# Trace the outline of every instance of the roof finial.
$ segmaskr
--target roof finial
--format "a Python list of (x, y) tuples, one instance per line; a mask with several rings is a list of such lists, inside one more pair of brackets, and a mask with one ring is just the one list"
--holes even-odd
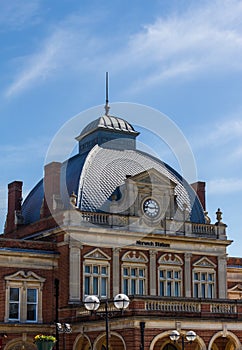
[(108, 97), (108, 91), (109, 93), (108, 88), (108, 72), (106, 72), (106, 101), (104, 109), (105, 107), (105, 114), (107, 117), (110, 109)]

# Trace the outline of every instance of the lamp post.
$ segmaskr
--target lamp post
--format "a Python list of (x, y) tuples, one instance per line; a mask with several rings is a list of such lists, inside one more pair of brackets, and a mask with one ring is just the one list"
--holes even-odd
[(68, 323), (61, 323), (57, 322), (56, 325), (56, 327), (58, 334), (61, 333), (63, 334), (63, 350), (67, 349), (66, 348), (66, 343), (65, 334), (67, 333), (71, 333), (72, 331), (71, 325)]
[[(105, 320), (106, 343), (106, 350), (109, 350), (109, 318), (111, 317), (111, 313), (108, 312), (108, 304), (109, 300), (108, 299), (102, 300), (100, 301), (97, 296), (91, 295), (86, 297), (84, 301), (84, 305), (87, 310), (92, 312), (97, 311), (99, 307), (101, 302), (104, 302), (105, 310), (104, 308), (104, 313), (100, 313), (100, 314)], [(114, 297), (113, 301), (115, 308), (121, 311), (125, 310), (129, 305), (130, 301), (127, 295), (123, 294), (119, 294)]]
[(182, 350), (185, 350), (185, 343), (191, 343), (195, 340), (197, 336), (195, 332), (193, 331), (188, 331), (185, 335), (181, 334), (176, 330), (173, 330), (170, 334), (169, 336), (171, 340), (175, 343), (176, 341), (177, 343), (180, 337), (181, 337)]

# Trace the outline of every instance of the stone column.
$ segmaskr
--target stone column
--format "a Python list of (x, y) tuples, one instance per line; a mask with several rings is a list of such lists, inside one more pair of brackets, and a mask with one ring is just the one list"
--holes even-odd
[(149, 276), (150, 274), (149, 279), (150, 295), (157, 295), (157, 273), (156, 258), (157, 252), (152, 250), (149, 251), (150, 257), (150, 262), (149, 266), (150, 266)]
[(185, 253), (184, 256), (185, 260), (184, 269), (184, 278), (185, 294), (184, 292), (185, 297), (191, 297), (192, 293), (191, 288), (192, 283), (191, 272), (191, 258), (192, 254), (190, 253)]
[(226, 275), (227, 275), (226, 271), (227, 267), (227, 259), (226, 255), (223, 255), (218, 257), (218, 295), (219, 293), (218, 298), (223, 298), (223, 299), (227, 298), (227, 279)]
[(81, 242), (77, 242), (73, 241), (74, 242), (70, 242), (69, 249), (69, 262), (70, 266), (69, 277), (69, 300), (72, 301), (79, 301), (80, 299), (80, 290), (81, 278), (80, 274), (81, 258), (81, 253), (80, 251), (82, 247), (80, 243)]
[(120, 286), (120, 261), (119, 256), (120, 248), (114, 248), (113, 251), (113, 297), (121, 292), (121, 289), (122, 281)]

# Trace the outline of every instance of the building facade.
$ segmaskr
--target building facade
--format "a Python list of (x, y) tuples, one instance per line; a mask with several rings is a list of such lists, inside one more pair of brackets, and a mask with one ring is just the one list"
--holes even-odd
[[(199, 182), (191, 185), (171, 167), (155, 157), (137, 149), (136, 142), (139, 133), (124, 119), (110, 115), (106, 105), (106, 114), (88, 124), (77, 138), (80, 152), (62, 163), (53, 162), (45, 166), (44, 177), (33, 189), (22, 203), (22, 182), (16, 181), (8, 185), (8, 210), (4, 233), (0, 239), (0, 280), (2, 284), (0, 302), (0, 346), (7, 350), (36, 349), (33, 339), (36, 334), (54, 334), (57, 338), (56, 349), (72, 350), (149, 350), (173, 350), (177, 349), (214, 350), (242, 350), (242, 259), (227, 256), (227, 248), (231, 243), (226, 234), (226, 225), (222, 221), (222, 211), (217, 209), (215, 223), (211, 223), (205, 205), (205, 183)], [(95, 312), (88, 311), (84, 302), (88, 296), (97, 296), (101, 304)], [(130, 305), (124, 310), (118, 310), (114, 301), (115, 295), (128, 295)], [(58, 332), (57, 322), (61, 325), (70, 324), (73, 332)], [(186, 341), (187, 331), (196, 332), (196, 339), (191, 343)], [(175, 342), (169, 337), (175, 329), (180, 335), (180, 339)]]

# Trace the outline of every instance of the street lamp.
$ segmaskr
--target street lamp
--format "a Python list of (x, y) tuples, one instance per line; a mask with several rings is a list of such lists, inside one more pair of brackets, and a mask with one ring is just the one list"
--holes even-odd
[[(109, 329), (108, 324), (110, 316), (111, 318), (111, 313), (108, 312), (108, 299), (102, 300), (104, 299), (99, 300), (97, 296), (92, 295), (85, 297), (84, 304), (85, 308), (89, 311), (94, 312), (92, 311), (97, 311), (100, 305), (100, 302), (104, 302), (105, 308), (104, 314), (100, 313), (100, 314), (105, 320), (106, 341), (106, 350), (109, 350)], [(130, 301), (127, 295), (123, 294), (119, 294), (114, 297), (113, 301), (115, 308), (121, 311), (125, 310), (129, 305)]]
[(56, 324), (56, 328), (58, 333), (62, 333), (63, 335), (63, 350), (67, 349), (66, 348), (66, 342), (65, 335), (66, 333), (70, 333), (72, 332), (72, 328), (70, 324), (68, 323), (61, 323), (57, 322)]
[(188, 331), (185, 335), (181, 334), (176, 330), (173, 330), (170, 334), (169, 336), (171, 340), (175, 343), (175, 342), (179, 342), (178, 341), (181, 336), (182, 350), (186, 349), (185, 348), (185, 344), (186, 342), (191, 343), (195, 340), (197, 336), (195, 332), (193, 331)]

